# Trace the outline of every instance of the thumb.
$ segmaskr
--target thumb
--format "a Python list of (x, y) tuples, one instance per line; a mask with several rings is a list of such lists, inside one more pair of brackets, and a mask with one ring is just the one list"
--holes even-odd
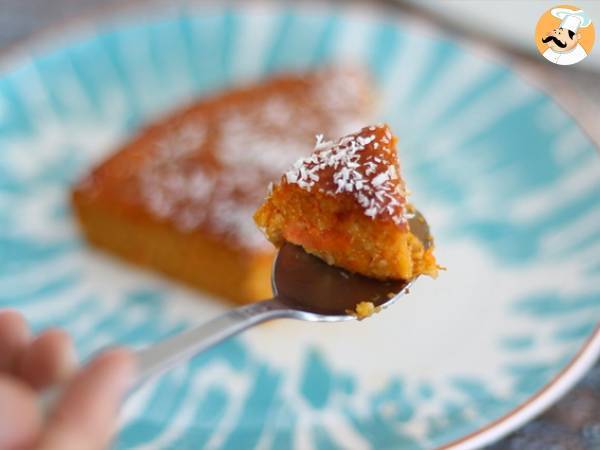
[(67, 387), (56, 408), (51, 414), (45, 431), (43, 432), (37, 450), (99, 450), (107, 447), (113, 434), (121, 402), (134, 377), (135, 365), (132, 354), (124, 350), (112, 350), (103, 354), (94, 360), (79, 373)]

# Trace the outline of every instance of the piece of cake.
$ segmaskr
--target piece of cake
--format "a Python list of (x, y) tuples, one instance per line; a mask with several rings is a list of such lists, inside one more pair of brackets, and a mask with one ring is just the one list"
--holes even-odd
[(110, 157), (91, 170), (74, 188), (72, 195), (73, 209), (89, 242), (131, 262), (151, 268), (218, 296), (241, 302), (271, 297), (270, 274), (274, 250), (252, 222), (252, 214), (262, 201), (269, 182), (277, 180), (284, 169), (305, 153), (316, 133), (323, 129), (330, 133), (346, 133), (358, 123), (363, 123), (370, 112), (370, 95), (368, 81), (361, 70), (347, 68), (330, 68), (305, 74), (278, 76), (255, 85), (222, 92), (188, 106), (147, 127)]
[(408, 219), (411, 209), (406, 200), (407, 194), (404, 182), (400, 174), (395, 141), (387, 125), (364, 127), (359, 132), (345, 136), (337, 142), (326, 142), (319, 135), (314, 153), (297, 161), (272, 188), (268, 198), (255, 214), (255, 222), (271, 242), (280, 247), (285, 241), (304, 247), (306, 251), (319, 257), (328, 263), (363, 275), (380, 279), (411, 279), (421, 274), (436, 275), (437, 269), (432, 246), (428, 248), (410, 230)]

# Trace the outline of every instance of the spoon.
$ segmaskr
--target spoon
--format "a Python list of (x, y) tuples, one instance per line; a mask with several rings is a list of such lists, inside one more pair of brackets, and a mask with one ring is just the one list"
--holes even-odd
[[(235, 308), (208, 322), (155, 344), (135, 352), (138, 369), (138, 375), (134, 387), (188, 360), (210, 347), (250, 327), (273, 319), (286, 318), (317, 322), (338, 322), (358, 319), (352, 312), (358, 302), (367, 301), (382, 309), (392, 305), (400, 299), (414, 280), (395, 280), (383, 281), (356, 274), (328, 264), (316, 257), (305, 252), (301, 247), (286, 243), (280, 249), (274, 262), (272, 276), (273, 298)], [(432, 244), (428, 226), (422, 215), (417, 211), (409, 221), (411, 231), (420, 238), (427, 249)], [(48, 408), (58, 396), (59, 388), (46, 391), (43, 403)]]

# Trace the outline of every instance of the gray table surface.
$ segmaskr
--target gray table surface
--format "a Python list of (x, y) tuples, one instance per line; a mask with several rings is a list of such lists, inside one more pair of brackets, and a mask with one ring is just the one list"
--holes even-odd
[[(600, 450), (600, 361), (577, 386), (553, 407), (540, 417), (496, 444), (488, 447), (488, 450)], [(0, 0), (0, 52), (20, 42), (32, 34), (49, 26), (55, 25), (97, 8), (120, 3), (116, 0)], [(566, 80), (564, 73), (529, 60), (526, 55), (515, 53), (514, 58), (521, 63), (522, 69), (536, 77), (544, 76), (555, 89), (559, 102), (579, 120), (593, 139), (600, 144), (600, 74), (573, 71)], [(448, 31), (462, 34), (462, 30), (453, 29), (451, 24), (431, 18), (442, 27), (447, 27)], [(412, 11), (416, 14), (423, 14), (419, 9)], [(393, 0), (388, 1), (382, 0), (383, 3), (392, 4)]]

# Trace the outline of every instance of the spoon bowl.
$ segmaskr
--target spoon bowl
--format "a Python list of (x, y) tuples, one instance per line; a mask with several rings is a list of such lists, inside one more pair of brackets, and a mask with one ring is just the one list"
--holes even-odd
[[(380, 280), (353, 273), (335, 266), (329, 265), (319, 258), (308, 253), (298, 246), (287, 243), (280, 248), (273, 267), (272, 282), (275, 299), (299, 313), (304, 313), (303, 317), (295, 317), (305, 320), (334, 322), (357, 319), (352, 312), (357, 304), (363, 301), (370, 302), (377, 308), (386, 308), (400, 299), (414, 280)], [(409, 221), (411, 231), (417, 235), (428, 249), (432, 243), (427, 222), (419, 212), (415, 212)]]

